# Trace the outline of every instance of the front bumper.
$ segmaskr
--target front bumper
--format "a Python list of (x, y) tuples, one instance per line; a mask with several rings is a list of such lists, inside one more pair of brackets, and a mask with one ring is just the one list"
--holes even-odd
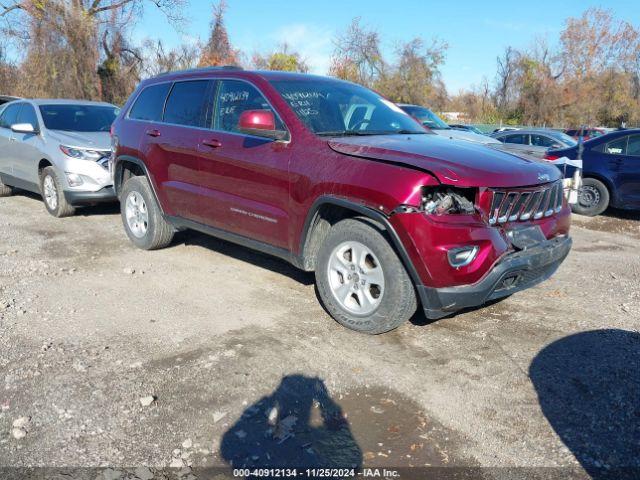
[(118, 201), (114, 190), (112, 186), (108, 187), (105, 187), (97, 191), (87, 191), (65, 190), (64, 195), (67, 202), (74, 206), (113, 202)]
[(474, 284), (454, 287), (434, 288), (421, 285), (416, 288), (421, 298), (426, 317), (430, 319), (438, 319), (464, 308), (480, 306), (488, 301), (504, 297), (536, 285), (547, 279), (552, 275), (567, 256), (571, 248), (572, 242), (571, 238), (567, 236), (559, 236), (540, 243), (528, 249), (505, 255), (481, 280)]

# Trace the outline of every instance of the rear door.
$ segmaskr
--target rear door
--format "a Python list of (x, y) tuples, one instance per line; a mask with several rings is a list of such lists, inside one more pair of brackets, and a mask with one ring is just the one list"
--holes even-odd
[(170, 88), (164, 107), (161, 120), (148, 123), (145, 130), (141, 150), (156, 182), (159, 196), (164, 209), (168, 214), (194, 220), (201, 220), (198, 214), (199, 180), (199, 152), (198, 147), (205, 121), (212, 82), (206, 79), (178, 81), (163, 88)]
[[(203, 187), (200, 210), (207, 223), (216, 227), (280, 247), (288, 248), (288, 224), (289, 190), (288, 167), (290, 155), (287, 143), (240, 133), (238, 126), (239, 116), (246, 110), (273, 109), (262, 93), (252, 84), (243, 80), (224, 79), (217, 82), (210, 130), (203, 135), (201, 142), (200, 182)], [(275, 110), (278, 129), (285, 129)]]
[(623, 204), (622, 206), (627, 207), (640, 208), (640, 134), (633, 134), (628, 137), (626, 155), (622, 156), (619, 161), (619, 188), (618, 188), (620, 200)]
[(42, 151), (44, 147), (44, 143), (40, 131), (40, 124), (34, 107), (28, 103), (24, 103), (18, 115), (16, 123), (21, 124), (28, 124), (32, 125), (34, 129), (34, 133), (13, 133), (15, 152), (13, 167), (14, 176), (33, 184), (39, 185), (38, 170), (38, 166), (39, 162), (43, 157)]

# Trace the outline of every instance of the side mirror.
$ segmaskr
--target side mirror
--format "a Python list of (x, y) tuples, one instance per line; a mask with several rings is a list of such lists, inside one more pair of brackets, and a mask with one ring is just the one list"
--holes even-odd
[(30, 133), (36, 133), (36, 130), (32, 124), (26, 123), (23, 123), (19, 124), (13, 124), (10, 129), (14, 132), (19, 133), (29, 134)]
[(241, 113), (238, 124), (240, 132), (252, 135), (279, 140), (286, 138), (287, 132), (283, 130), (277, 130), (276, 125), (275, 116), (273, 112), (269, 110), (248, 110)]

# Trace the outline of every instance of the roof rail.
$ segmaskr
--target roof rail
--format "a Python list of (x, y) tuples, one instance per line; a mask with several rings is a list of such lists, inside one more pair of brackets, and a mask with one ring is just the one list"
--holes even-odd
[(242, 66), (230, 65), (224, 65), (222, 66), (213, 66), (201, 67), (189, 69), (170, 71), (163, 72), (155, 76), (157, 77), (172, 74), (194, 73), (211, 71), (232, 70), (243, 70)]

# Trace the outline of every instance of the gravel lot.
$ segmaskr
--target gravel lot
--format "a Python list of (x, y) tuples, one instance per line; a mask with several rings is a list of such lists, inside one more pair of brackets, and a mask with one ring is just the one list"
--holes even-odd
[[(312, 277), (278, 260), (196, 233), (181, 233), (170, 248), (154, 252), (137, 251), (126, 239), (116, 206), (84, 209), (75, 217), (60, 220), (50, 217), (36, 197), (22, 195), (0, 199), (0, 466), (131, 467), (259, 465), (525, 467), (532, 478), (589, 478), (622, 467), (640, 467), (640, 215), (616, 213), (596, 218), (574, 217), (574, 249), (556, 275), (544, 284), (484, 308), (432, 322), (419, 315), (395, 332), (373, 337), (349, 332), (331, 320), (316, 300)], [(477, 470), (488, 479), (506, 470)]]

